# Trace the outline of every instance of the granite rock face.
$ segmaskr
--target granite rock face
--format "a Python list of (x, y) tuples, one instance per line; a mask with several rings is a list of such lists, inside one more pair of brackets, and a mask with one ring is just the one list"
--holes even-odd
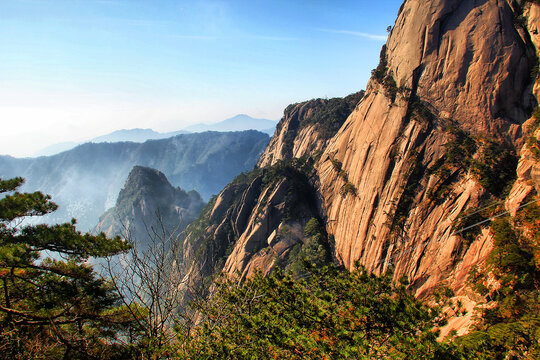
[(270, 143), (259, 159), (257, 167), (261, 168), (275, 164), (277, 161), (311, 156), (323, 150), (328, 142), (339, 129), (364, 95), (364, 90), (344, 98), (316, 99), (290, 105), (284, 110), (284, 116), (278, 124)]
[[(537, 104), (538, 86), (535, 81), (540, 20), (540, 5), (503, 0), (407, 0), (401, 7), (396, 23), (381, 53), (381, 62), (375, 70), (361, 99), (350, 108), (350, 115), (331, 136), (324, 136), (316, 122), (305, 121), (313, 116), (313, 106), (328, 106), (308, 102), (289, 106), (270, 143), (258, 162), (258, 171), (298, 158), (306, 158), (311, 167), (303, 170), (311, 191), (309, 211), (301, 215), (292, 228), (301, 228), (309, 216), (317, 217), (325, 223), (333, 260), (351, 269), (357, 261), (373, 272), (383, 272), (392, 266), (396, 278), (407, 275), (418, 297), (427, 297), (440, 286), (449, 286), (469, 310), (479, 299), (467, 286), (467, 277), (473, 267), (483, 264), (492, 249), (492, 236), (487, 222), (475, 225), (473, 233), (463, 231), (471, 222), (470, 215), (479, 209), (488, 212), (487, 218), (506, 212), (515, 213), (534, 190), (540, 191), (538, 162), (524, 137), (540, 136), (531, 114)], [(219, 195), (211, 212), (213, 222), (240, 213), (230, 225), (234, 229), (227, 238), (228, 251), (220, 253), (221, 259), (207, 274), (223, 271), (248, 276), (257, 268), (267, 272), (295, 245), (283, 244), (277, 247), (276, 235), (286, 223), (282, 210), (290, 201), (279, 188), (289, 180), (285, 178), (270, 185), (259, 184), (257, 192), (231, 184)], [(463, 333), (474, 320), (472, 310), (468, 315), (453, 319), (443, 334), (454, 328)], [(211, 239), (217, 244), (216, 225), (212, 225), (199, 237), (198, 244)], [(208, 264), (210, 250), (205, 257), (189, 258), (190, 264)], [(197, 241), (190, 241), (188, 246), (195, 250)]]
[[(441, 185), (440, 176), (429, 171), (446, 152), (445, 144), (449, 139), (448, 126), (458, 127), (476, 137), (494, 139), (498, 143), (515, 148), (520, 148), (521, 126), (527, 119), (536, 102), (532, 89), (531, 71), (535, 62), (535, 48), (527, 31), (514, 23), (517, 3), (509, 1), (424, 1), (408, 0), (403, 5), (382, 55), (381, 77), (372, 77), (363, 100), (325, 150), (318, 169), (328, 224), (328, 232), (335, 237), (336, 256), (349, 268), (358, 259), (372, 271), (380, 271), (391, 265), (395, 266), (397, 276), (408, 274), (419, 294), (427, 292), (443, 281), (457, 289), (463, 286), (468, 269), (483, 258), (489, 237), (480, 237), (472, 246), (464, 247), (462, 239), (453, 233), (453, 224), (464, 211), (481, 206), (487, 193), (469, 170), (448, 181), (448, 190), (443, 198), (435, 199), (429, 196)], [(349, 180), (357, 189), (357, 196), (339, 197), (334, 190), (344, 183), (331, 164), (336, 161), (340, 162)], [(392, 217), (401, 206), (399, 228), (391, 229), (388, 223), (397, 222)]]

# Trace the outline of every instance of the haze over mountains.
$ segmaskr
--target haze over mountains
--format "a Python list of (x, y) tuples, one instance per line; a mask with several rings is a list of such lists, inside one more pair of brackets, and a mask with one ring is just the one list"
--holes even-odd
[(0, 177), (5, 178), (21, 176), (27, 179), (22, 191), (34, 191), (38, 190), (51, 195), (55, 202), (59, 204), (59, 209), (47, 217), (48, 222), (61, 222), (68, 221), (73, 217), (78, 219), (79, 228), (86, 231), (91, 229), (97, 224), (99, 216), (107, 209), (115, 205), (117, 196), (129, 173), (135, 165), (147, 166), (163, 172), (174, 186), (179, 186), (188, 191), (197, 190), (206, 201), (212, 195), (217, 193), (239, 173), (252, 169), (269, 140), (269, 135), (253, 130), (238, 132), (209, 132), (179, 135), (167, 139), (149, 140), (143, 143), (127, 142), (103, 143), (86, 143), (56, 155), (47, 157), (17, 159), (9, 156), (0, 156)]
[(277, 121), (265, 119), (256, 119), (244, 114), (240, 114), (233, 117), (216, 123), (206, 124), (195, 124), (177, 131), (163, 133), (157, 132), (149, 128), (144, 129), (140, 128), (128, 129), (122, 129), (81, 142), (65, 142), (53, 144), (46, 147), (35, 153), (32, 157), (47, 156), (54, 155), (71, 149), (78, 145), (88, 142), (94, 143), (111, 142), (121, 142), (125, 141), (136, 142), (144, 142), (148, 140), (163, 139), (175, 136), (180, 134), (193, 133), (208, 131), (215, 131), (224, 132), (233, 131), (256, 130), (266, 133), (271, 136), (274, 132)]
[(220, 122), (209, 124), (197, 124), (186, 127), (183, 130), (190, 132), (217, 131), (240, 131), (249, 129), (261, 131), (272, 135), (277, 124), (277, 121), (265, 119), (256, 119), (244, 114), (240, 114)]

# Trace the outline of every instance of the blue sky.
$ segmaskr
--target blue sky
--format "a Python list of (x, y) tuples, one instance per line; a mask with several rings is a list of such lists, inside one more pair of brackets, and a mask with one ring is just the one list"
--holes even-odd
[(393, 25), (402, 0), (372, 1), (293, 1), (232, 1), (202, 0), (198, 1), (132, 0), (0, 0), (0, 117), (3, 123), (0, 138), (0, 154), (26, 156), (52, 143), (71, 140), (79, 141), (123, 128), (152, 128), (158, 131), (173, 131), (198, 122), (216, 122), (240, 113), (278, 120), (288, 104), (313, 98), (342, 96), (365, 88), (371, 69), (377, 65), (379, 51), (385, 40), (387, 26)]

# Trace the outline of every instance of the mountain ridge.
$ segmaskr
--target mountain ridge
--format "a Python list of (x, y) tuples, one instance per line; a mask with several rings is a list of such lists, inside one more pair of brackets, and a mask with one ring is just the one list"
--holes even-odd
[(195, 124), (182, 129), (191, 132), (216, 131), (237, 131), (247, 129), (251, 129), (271, 134), (270, 130), (273, 134), (273, 129), (276, 125), (277, 121), (259, 118), (253, 118), (245, 114), (240, 114), (233, 117), (223, 120), (219, 122), (206, 124), (207, 123)]
[(148, 128), (119, 129), (107, 134), (95, 137), (86, 141), (78, 142), (69, 141), (50, 145), (36, 152), (30, 157), (51, 156), (71, 149), (78, 145), (86, 143), (117, 142), (126, 142), (126, 141), (143, 143), (148, 140), (153, 140), (169, 138), (177, 135), (195, 132), (216, 131), (220, 132), (231, 131), (257, 130), (266, 133), (271, 136), (277, 123), (278, 122), (266, 119), (259, 119), (253, 118), (245, 114), (240, 114), (231, 118), (223, 120), (219, 122), (207, 124), (194, 124), (180, 130), (169, 132), (158, 132)]
[(174, 186), (178, 186), (190, 190), (195, 189), (206, 199), (217, 192), (240, 172), (251, 170), (269, 140), (268, 135), (252, 130), (242, 132), (182, 134), (172, 138), (152, 140), (142, 143), (125, 142), (113, 143), (86, 143), (66, 152), (48, 157), (19, 159), (7, 156), (0, 156), (0, 173), (3, 178), (21, 176), (26, 179), (23, 191), (42, 191), (51, 195), (60, 206), (58, 210), (45, 220), (52, 222), (65, 222), (74, 217), (78, 219), (80, 228), (88, 230), (93, 228), (104, 211), (115, 204), (116, 198), (133, 166), (138, 165), (151, 167), (163, 172)]

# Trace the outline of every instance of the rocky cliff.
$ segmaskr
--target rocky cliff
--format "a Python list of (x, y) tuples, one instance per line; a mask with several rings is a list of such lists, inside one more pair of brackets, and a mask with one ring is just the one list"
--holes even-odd
[[(521, 145), (522, 127), (536, 104), (532, 91), (531, 73), (536, 66), (536, 51), (528, 32), (517, 20), (523, 11), (516, 1), (419, 1), (409, 0), (404, 3), (388, 41), (381, 54), (381, 64), (374, 72), (363, 100), (325, 150), (318, 169), (329, 231), (335, 238), (336, 257), (349, 268), (358, 259), (371, 270), (383, 270), (391, 264), (396, 270), (396, 276), (407, 274), (420, 294), (445, 281), (457, 289), (461, 286), (469, 267), (485, 256), (489, 247), (489, 237), (482, 237), (466, 245), (462, 236), (452, 234), (457, 230), (455, 225), (467, 211), (501, 199), (505, 186), (511, 183), (515, 174), (515, 161), (511, 153)], [(337, 161), (351, 184), (357, 188), (357, 196), (336, 196), (335, 188), (344, 182), (333, 167)], [(507, 172), (506, 176), (489, 183), (494, 177), (489, 168)]]
[[(382, 49), (380, 64), (373, 72), (365, 93), (336, 133), (328, 137), (320, 135), (313, 122), (305, 121), (313, 107), (308, 102), (288, 107), (268, 147), (258, 162), (258, 173), (290, 167), (303, 176), (304, 182), (294, 184), (286, 173), (269, 182), (264, 182), (253, 173), (243, 185), (229, 184), (206, 211), (206, 220), (199, 220), (199, 232), (188, 229), (184, 261), (190, 266), (189, 273), (204, 276), (222, 270), (231, 273), (238, 271), (246, 277), (257, 267), (266, 272), (276, 265), (287, 266), (295, 244), (306, 247), (309, 240), (301, 230), (311, 216), (325, 224), (327, 235), (319, 245), (328, 250), (333, 260), (352, 269), (357, 261), (372, 271), (381, 272), (393, 267), (396, 278), (407, 274), (418, 296), (427, 296), (440, 286), (449, 286), (470, 308), (478, 299), (468, 288), (466, 280), (471, 269), (483, 263), (493, 247), (488, 219), (515, 211), (538, 190), (538, 120), (530, 115), (537, 105), (535, 81), (538, 73), (537, 40), (538, 4), (530, 2), (491, 0), (407, 0), (402, 6), (387, 43)], [(291, 203), (286, 194), (298, 194), (305, 188), (306, 211), (297, 206), (297, 195)], [(454, 327), (464, 329), (473, 320), (471, 311), (466, 318), (457, 319)], [(219, 254), (219, 261), (209, 261), (212, 247), (227, 248)], [(230, 227), (225, 245), (217, 234), (225, 227)], [(280, 230), (287, 229), (289, 242), (283, 242)], [(293, 213), (284, 212), (295, 203)]]
[(180, 188), (172, 186), (162, 172), (147, 167), (135, 166), (129, 174), (124, 187), (120, 192), (115, 206), (101, 216), (95, 230), (97, 232), (105, 232), (108, 236), (113, 237), (118, 235), (128, 237), (133, 241), (143, 246), (154, 240), (156, 235), (169, 234), (178, 234), (198, 216), (205, 204), (200, 195), (194, 190), (187, 192)]
[(257, 164), (258, 168), (271, 165), (281, 160), (311, 156), (320, 152), (325, 148), (328, 141), (334, 136), (363, 96), (365, 91), (361, 91), (343, 98), (317, 99), (290, 105), (285, 109), (283, 119), (279, 122), (269, 145), (261, 156)]

